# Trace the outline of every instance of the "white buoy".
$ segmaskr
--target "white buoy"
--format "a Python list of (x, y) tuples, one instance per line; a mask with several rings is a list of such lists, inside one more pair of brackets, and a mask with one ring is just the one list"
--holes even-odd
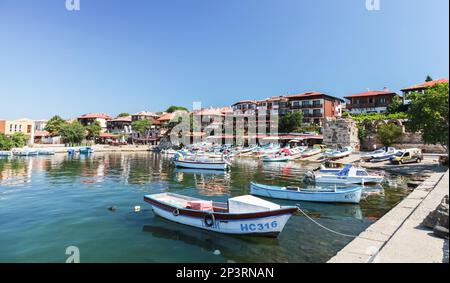
[(140, 212), (141, 211), (141, 207), (139, 206), (134, 206), (134, 211), (136, 212)]
[(220, 255), (221, 254), (220, 250), (216, 250), (212, 253), (215, 255)]

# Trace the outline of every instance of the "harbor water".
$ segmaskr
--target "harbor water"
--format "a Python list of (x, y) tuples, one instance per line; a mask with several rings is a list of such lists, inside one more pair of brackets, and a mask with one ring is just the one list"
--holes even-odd
[[(249, 158), (234, 160), (232, 169), (228, 172), (214, 172), (177, 169), (172, 166), (169, 158), (155, 153), (95, 153), (90, 156), (78, 156), (70, 157), (66, 155), (0, 158), (0, 262), (66, 262), (66, 248), (73, 245), (80, 250), (80, 262), (326, 262), (353, 239), (331, 233), (318, 226), (299, 213), (293, 216), (277, 239), (245, 236), (230, 236), (202, 230), (170, 222), (154, 215), (149, 205), (143, 201), (143, 195), (161, 192), (170, 192), (224, 202), (230, 197), (248, 194), (250, 181), (276, 185), (299, 185), (305, 172), (314, 168), (317, 164), (297, 162), (279, 163), (265, 163)], [(366, 197), (359, 205), (343, 204), (300, 203), (301, 207), (315, 220), (329, 228), (346, 234), (357, 235), (392, 208), (408, 194), (406, 178), (399, 176), (388, 176), (382, 186), (365, 188)], [(300, 202), (270, 200), (276, 203), (294, 205)], [(141, 210), (136, 213), (135, 206), (140, 206)]]

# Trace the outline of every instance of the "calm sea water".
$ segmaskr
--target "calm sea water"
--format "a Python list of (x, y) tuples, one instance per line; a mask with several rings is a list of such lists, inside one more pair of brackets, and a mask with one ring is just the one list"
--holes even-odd
[[(65, 262), (67, 257), (65, 253), (67, 246), (78, 246), (81, 262), (324, 262), (333, 256), (351, 240), (325, 231), (300, 214), (293, 216), (277, 239), (223, 235), (169, 222), (154, 215), (142, 195), (167, 191), (187, 195), (223, 201), (232, 196), (248, 194), (250, 181), (280, 185), (298, 185), (305, 171), (317, 166), (306, 163), (265, 164), (251, 159), (235, 160), (231, 172), (198, 172), (176, 169), (171, 166), (169, 158), (153, 153), (125, 153), (105, 154), (97, 153), (89, 157), (70, 157), (62, 155), (40, 157), (0, 159), (0, 262)], [(406, 180), (399, 176), (390, 176), (382, 187), (367, 188), (371, 195), (358, 205), (302, 203), (303, 208), (319, 222), (328, 227), (347, 234), (358, 234), (388, 211), (407, 195)], [(281, 204), (295, 205), (296, 202), (272, 200)], [(141, 206), (142, 212), (133, 212), (136, 205)], [(107, 210), (112, 205), (117, 207), (116, 211)]]

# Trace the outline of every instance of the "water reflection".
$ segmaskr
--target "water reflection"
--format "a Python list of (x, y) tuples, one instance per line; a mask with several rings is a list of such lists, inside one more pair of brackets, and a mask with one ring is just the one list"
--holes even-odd
[[(0, 241), (13, 242), (19, 237), (29, 245), (42, 245), (42, 238), (48, 238), (54, 231), (55, 223), (65, 223), (67, 215), (71, 215), (78, 226), (69, 221), (67, 227), (78, 230), (80, 240), (92, 241), (92, 234), (101, 234), (104, 239), (122, 247), (123, 251), (156, 242), (151, 239), (175, 239), (180, 242), (179, 252), (189, 254), (188, 258), (194, 258), (206, 250), (209, 254), (217, 249), (225, 259), (240, 262), (264, 261), (271, 262), (316, 262), (325, 261), (352, 239), (341, 238), (327, 232), (299, 214), (293, 216), (277, 240), (271, 239), (224, 235), (201, 230), (166, 221), (154, 215), (142, 200), (144, 194), (167, 191), (220, 201), (224, 201), (230, 197), (248, 194), (250, 181), (279, 186), (304, 186), (301, 182), (304, 173), (315, 168), (317, 164), (292, 162), (284, 163), (265, 163), (251, 158), (235, 159), (231, 171), (203, 171), (173, 168), (169, 158), (151, 153), (95, 153), (89, 156), (73, 156), (63, 155), (28, 157), (14, 157), (0, 159), (0, 191), (2, 203), (0, 207), (0, 218), (11, 219), (2, 223)], [(309, 215), (325, 226), (346, 234), (357, 234), (382, 216), (407, 195), (407, 180), (400, 176), (387, 176), (386, 182), (379, 186), (368, 186), (363, 189), (365, 197), (359, 205), (349, 204), (330, 204), (299, 202), (268, 199), (281, 205), (300, 205)], [(127, 214), (130, 219), (110, 216), (120, 216), (122, 211), (130, 211), (134, 205), (142, 205), (143, 211), (139, 214)], [(15, 251), (0, 245), (0, 258), (14, 258)], [(119, 261), (133, 261), (135, 254), (128, 252), (116, 254)], [(115, 235), (130, 235), (129, 243), (116, 239)], [(113, 203), (119, 210), (113, 214), (105, 209)], [(61, 237), (61, 245), (73, 240), (68, 233), (66, 238)], [(33, 201), (33, 206), (22, 200), (27, 197)], [(138, 229), (138, 234), (127, 234)], [(26, 226), (27, 234), (22, 233)], [(97, 260), (104, 261), (104, 257)]]

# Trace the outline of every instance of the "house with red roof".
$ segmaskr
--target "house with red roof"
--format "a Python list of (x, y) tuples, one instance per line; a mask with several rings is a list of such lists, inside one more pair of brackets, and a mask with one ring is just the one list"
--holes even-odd
[(403, 94), (403, 98), (404, 104), (409, 104), (411, 100), (408, 100), (408, 95), (412, 93), (419, 93), (424, 94), (424, 93), (426, 89), (435, 85), (439, 83), (447, 83), (450, 81), (449, 80), (445, 78), (441, 78), (441, 79), (434, 80), (421, 83), (408, 87), (401, 89), (401, 90)]
[(348, 100), (346, 107), (351, 114), (370, 113), (381, 113), (386, 112), (388, 107), (392, 101), (398, 94), (394, 92), (389, 90), (388, 88), (385, 88), (381, 91), (377, 90), (364, 92), (350, 95), (343, 97)]
[(296, 94), (286, 96), (288, 100), (289, 106), (290, 111), (302, 111), (304, 118), (304, 123), (309, 123), (313, 124), (322, 125), (325, 118), (332, 117), (340, 117), (342, 114), (342, 103), (345, 101), (341, 98), (335, 97), (324, 93), (318, 92), (308, 92), (304, 93)]
[(88, 126), (92, 125), (95, 121), (98, 121), (102, 129), (102, 132), (105, 132), (107, 129), (107, 121), (111, 120), (113, 118), (107, 114), (103, 113), (91, 113), (80, 116), (76, 119), (84, 126)]

